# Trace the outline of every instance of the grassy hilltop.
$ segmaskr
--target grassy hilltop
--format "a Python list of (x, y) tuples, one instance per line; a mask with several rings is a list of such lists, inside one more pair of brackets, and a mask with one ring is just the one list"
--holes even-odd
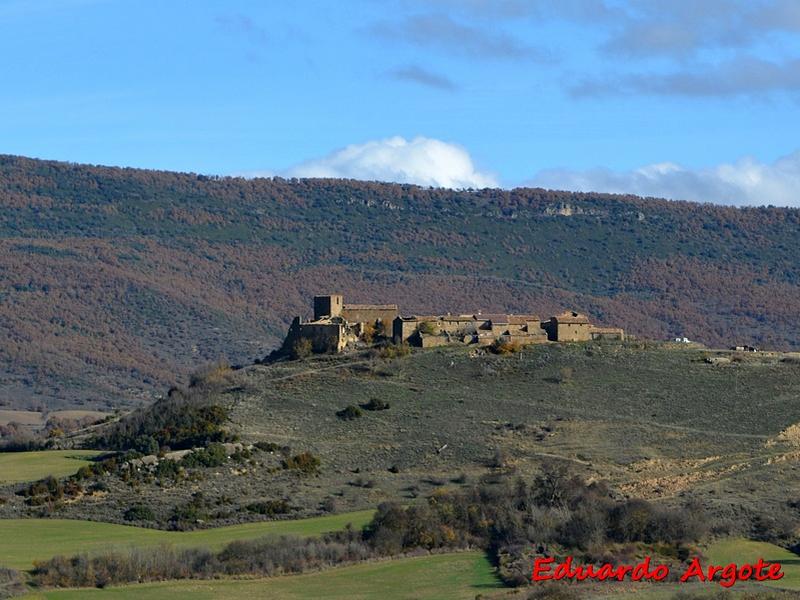
[[(309, 361), (251, 368), (232, 375), (236, 400), (230, 417), (243, 438), (271, 440), (310, 449), (322, 458), (324, 489), (341, 489), (341, 500), (355, 507), (396, 494), (409, 498), (457, 480), (462, 473), (472, 480), (485, 475), (487, 467), (514, 469), (521, 474), (531, 473), (544, 460), (555, 457), (568, 460), (577, 472), (608, 480), (623, 492), (635, 497), (680, 499), (689, 494), (712, 506), (777, 504), (800, 492), (791, 467), (800, 442), (794, 433), (800, 420), (800, 360), (783, 356), (734, 356), (731, 364), (711, 365), (704, 361), (713, 352), (669, 348), (660, 344), (587, 344), (531, 346), (519, 355), (497, 356), (467, 348), (443, 348), (388, 362), (356, 357), (324, 357)], [(365, 406), (373, 398), (390, 402), (389, 410), (367, 411), (354, 420), (337, 419), (336, 412), (348, 406)]]
[(307, 314), (313, 293), (342, 292), (352, 302), (398, 302), (404, 311), (537, 311), (544, 317), (569, 307), (588, 312), (601, 324), (624, 326), (630, 332), (658, 339), (682, 335), (722, 347), (745, 343), (779, 349), (800, 348), (800, 210), (771, 208), (736, 208), (599, 194), (581, 194), (533, 189), (457, 191), (353, 181), (215, 178), (191, 174), (86, 166), (0, 155), (0, 317), (9, 333), (0, 342), (0, 401), (14, 409), (82, 405), (103, 408), (137, 404), (185, 377), (197, 364), (224, 356), (244, 364), (274, 348), (294, 314)]
[[(619, 494), (679, 504), (693, 499), (743, 527), (755, 513), (775, 513), (777, 521), (763, 526), (781, 528), (780, 516), (792, 516), (787, 504), (800, 496), (793, 468), (800, 451), (800, 361), (796, 355), (723, 353), (731, 362), (711, 365), (706, 360), (718, 352), (641, 343), (588, 343), (529, 347), (519, 354), (499, 356), (464, 346), (414, 352), (398, 359), (383, 359), (373, 352), (328, 356), (215, 372), (215, 386), (202, 396), (203, 402), (225, 406), (226, 430), (246, 443), (261, 442), (286, 451), (258, 452), (250, 460), (201, 469), (198, 476), (174, 480), (156, 475), (155, 484), (109, 477), (103, 479), (104, 492), (57, 506), (50, 516), (125, 522), (122, 514), (132, 505), (145, 502), (155, 513), (148, 518), (163, 523), (188, 506), (208, 525), (221, 525), (259, 518), (258, 501), (281, 501), (280, 515), (293, 517), (372, 508), (385, 499), (412, 503), (439, 488), (456, 488), (490, 479), (500, 472), (529, 478), (546, 461), (558, 458), (583, 478), (607, 480)], [(14, 495), (0, 510), (3, 516), (35, 515), (43, 510)], [(288, 458), (305, 452), (319, 460), (319, 469), (308, 477), (287, 466)], [(387, 402), (385, 410), (367, 409)], [(163, 415), (164, 408), (157, 405), (153, 414)], [(176, 414), (187, 414), (176, 404)]]

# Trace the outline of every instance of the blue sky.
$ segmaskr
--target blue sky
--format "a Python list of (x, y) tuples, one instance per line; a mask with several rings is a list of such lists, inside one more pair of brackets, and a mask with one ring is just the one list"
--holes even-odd
[(413, 182), (454, 187), (540, 185), (553, 188), (624, 192), (736, 204), (800, 205), (800, 3), (796, 0), (639, 0), (419, 0), (242, 1), (0, 0), (0, 50), (3, 62), (0, 101), (0, 152), (71, 161), (222, 174), (324, 175)]

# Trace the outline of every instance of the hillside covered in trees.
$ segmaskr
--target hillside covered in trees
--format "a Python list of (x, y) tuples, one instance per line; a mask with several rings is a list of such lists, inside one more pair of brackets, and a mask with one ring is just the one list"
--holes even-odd
[(309, 314), (308, 300), (314, 293), (339, 292), (352, 302), (397, 302), (404, 311), (535, 311), (544, 316), (569, 307), (587, 311), (600, 323), (621, 326), (635, 335), (660, 339), (680, 335), (712, 345), (750, 344), (775, 349), (800, 348), (800, 210), (776, 208), (735, 208), (623, 196), (561, 192), (534, 189), (458, 191), (359, 181), (218, 178), (192, 174), (87, 166), (0, 155), (0, 403), (13, 408), (83, 404), (100, 407), (132, 405), (186, 378), (193, 367), (225, 357), (232, 362), (250, 362), (275, 348), (294, 314)]

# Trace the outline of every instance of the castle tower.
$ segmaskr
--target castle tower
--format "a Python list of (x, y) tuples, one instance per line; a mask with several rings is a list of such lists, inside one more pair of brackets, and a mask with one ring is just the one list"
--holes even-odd
[(314, 320), (318, 320), (327, 317), (334, 317), (341, 316), (343, 305), (343, 296), (339, 294), (334, 295), (318, 296), (314, 296)]

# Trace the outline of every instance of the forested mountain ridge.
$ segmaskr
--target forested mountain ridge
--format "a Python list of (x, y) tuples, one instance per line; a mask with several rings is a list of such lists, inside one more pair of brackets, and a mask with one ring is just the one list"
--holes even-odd
[(277, 344), (292, 316), (309, 312), (308, 300), (313, 293), (340, 292), (351, 302), (397, 302), (404, 311), (534, 311), (544, 316), (567, 307), (587, 311), (600, 323), (618, 325), (639, 336), (661, 338), (682, 335), (713, 345), (744, 343), (779, 349), (800, 348), (800, 210), (779, 208), (737, 208), (613, 195), (558, 192), (535, 189), (454, 191), (396, 184), (322, 179), (248, 179), (80, 165), (0, 155), (0, 401), (15, 406), (85, 402), (95, 406), (132, 403), (183, 379), (197, 365), (225, 356), (234, 363), (262, 356)]

